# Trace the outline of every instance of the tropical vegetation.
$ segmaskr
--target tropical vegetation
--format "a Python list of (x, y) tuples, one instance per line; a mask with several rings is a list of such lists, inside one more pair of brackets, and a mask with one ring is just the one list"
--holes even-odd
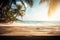
[[(5, 23), (12, 22), (20, 19), (15, 18), (18, 16), (19, 16), (23, 17), (24, 15), (25, 10), (26, 12), (26, 7), (24, 3), (25, 2), (31, 6), (29, 7), (32, 7), (34, 3), (33, 0), (19, 0), (22, 4), (24, 6), (24, 10), (21, 10), (22, 6), (17, 4), (16, 5), (16, 0), (0, 0), (0, 23)], [(38, 4), (40, 4), (44, 2), (49, 2), (49, 6), (48, 15), (49, 16), (52, 14), (50, 13), (54, 11), (52, 10), (54, 10), (56, 5), (58, 1), (59, 0), (40, 0), (40, 3)], [(18, 9), (12, 9), (11, 7), (13, 3), (17, 8)], [(22, 20), (20, 20), (20, 21), (21, 21)]]

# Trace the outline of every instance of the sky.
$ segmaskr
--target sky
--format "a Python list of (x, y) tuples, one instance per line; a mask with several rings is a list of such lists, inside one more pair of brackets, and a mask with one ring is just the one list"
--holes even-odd
[[(24, 20), (32, 21), (30, 20), (34, 21), (38, 21), (47, 20), (48, 19), (47, 16), (47, 8), (48, 8), (46, 3), (40, 4), (39, 5), (39, 0), (34, 0), (34, 4), (32, 8), (28, 7), (25, 15), (23, 19)], [(44, 4), (45, 4), (45, 5), (44, 6)], [(44, 9), (45, 9), (45, 10), (44, 11)]]
[(39, 4), (39, 0), (33, 0), (34, 2), (34, 4), (32, 8), (26, 3), (27, 10), (26, 11), (24, 16), (23, 17), (23, 21), (59, 21), (60, 19), (60, 5), (59, 4), (57, 5), (55, 11), (54, 9), (54, 13), (53, 11), (52, 14), (49, 18), (48, 15), (49, 4), (46, 2)]

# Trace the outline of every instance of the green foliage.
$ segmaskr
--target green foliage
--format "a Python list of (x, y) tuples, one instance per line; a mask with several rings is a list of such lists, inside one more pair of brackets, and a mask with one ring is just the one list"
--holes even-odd
[[(13, 22), (21, 19), (17, 19), (17, 16), (19, 16), (23, 17), (25, 11), (26, 11), (26, 7), (24, 3), (24, 0), (20, 0), (20, 1), (24, 7), (25, 9), (23, 10), (21, 10), (22, 6), (21, 5), (17, 5), (16, 2), (16, 0), (0, 0), (0, 23), (7, 23), (12, 21)], [(33, 4), (33, 0), (25, 0), (26, 4), (27, 2), (32, 8)], [(17, 9), (13, 9), (11, 8), (12, 4), (13, 2), (15, 6), (16, 4)], [(11, 2), (10, 3), (10, 1), (11, 1)]]
[[(0, 0), (0, 23), (5, 23), (17, 21), (21, 21), (21, 20), (16, 18), (19, 16), (21, 16), (21, 19), (24, 15), (25, 10), (26, 12), (26, 7), (24, 3), (25, 1), (28, 5), (29, 4), (30, 7), (32, 7), (34, 3), (33, 0), (20, 0), (20, 1), (22, 4), (22, 5), (18, 5), (16, 4), (16, 0)], [(40, 0), (40, 4), (44, 2), (49, 2), (48, 5), (49, 3), (48, 16), (51, 16), (51, 14), (55, 9), (56, 6), (58, 2), (60, 2), (59, 0)], [(11, 7), (13, 3), (17, 8), (18, 9), (12, 9)], [(24, 6), (24, 10), (21, 10), (22, 6), (23, 5)], [(11, 2), (10, 3), (10, 1), (11, 1)]]
[[(19, 16), (23, 17), (23, 13), (24, 13), (21, 9), (21, 5), (16, 5), (16, 1), (17, 0), (12, 0), (11, 5), (9, 1), (2, 1), (0, 4), (0, 23), (4, 23), (13, 22), (19, 20), (21, 19), (17, 19), (17, 16)], [(12, 4), (13, 2), (15, 4), (17, 8), (18, 9), (13, 9), (11, 8)], [(2, 0), (0, 0), (0, 1), (1, 1)], [(9, 3), (6, 3), (7, 2)], [(25, 6), (25, 5), (24, 4), (24, 6)]]
[(30, 5), (30, 7), (32, 7), (34, 2), (32, 1), (34, 0), (25, 0), (26, 3)]

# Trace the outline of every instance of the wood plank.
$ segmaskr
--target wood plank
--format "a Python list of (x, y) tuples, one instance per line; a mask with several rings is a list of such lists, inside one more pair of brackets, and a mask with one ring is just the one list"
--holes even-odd
[(0, 26), (0, 35), (2, 36), (6, 35), (4, 36), (60, 36), (60, 26)]

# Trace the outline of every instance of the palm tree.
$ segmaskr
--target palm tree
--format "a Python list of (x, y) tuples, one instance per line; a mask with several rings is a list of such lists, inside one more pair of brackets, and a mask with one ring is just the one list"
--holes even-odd
[(51, 0), (49, 5), (48, 16), (52, 15), (51, 14), (55, 9), (57, 4), (57, 0)]
[(57, 4), (57, 2), (60, 0), (41, 0), (40, 3), (47, 2), (49, 2), (49, 6), (48, 15), (49, 17), (54, 10)]
[[(16, 0), (0, 0), (0, 23), (9, 22), (19, 20), (15, 17), (19, 16), (23, 17), (23, 13), (25, 12), (22, 11), (26, 11), (26, 5), (25, 7), (24, 0), (20, 0), (20, 1), (24, 7), (25, 9), (23, 10), (21, 10), (21, 7), (23, 6), (16, 4)], [(25, 0), (25, 2), (29, 4), (31, 8), (33, 5), (33, 0)], [(12, 9), (11, 7), (14, 2), (14, 5), (16, 5), (17, 9)]]
[[(23, 10), (21, 10), (21, 8), (22, 6), (17, 4), (16, 1), (17, 0), (0, 0), (0, 23), (3, 22), (4, 23), (5, 22), (9, 22), (19, 20), (15, 17), (19, 16), (23, 17), (24, 12), (26, 11), (26, 7), (24, 3), (25, 2), (31, 6), (29, 7), (32, 7), (34, 3), (33, 0), (20, 0), (20, 2), (21, 2), (25, 9)], [(49, 2), (49, 6), (48, 15), (49, 17), (53, 11), (54, 10), (57, 3), (57, 1), (60, 1), (58, 0), (40, 0), (40, 4), (44, 2)], [(17, 9), (12, 9), (11, 7), (14, 2), (14, 5), (16, 5)]]

